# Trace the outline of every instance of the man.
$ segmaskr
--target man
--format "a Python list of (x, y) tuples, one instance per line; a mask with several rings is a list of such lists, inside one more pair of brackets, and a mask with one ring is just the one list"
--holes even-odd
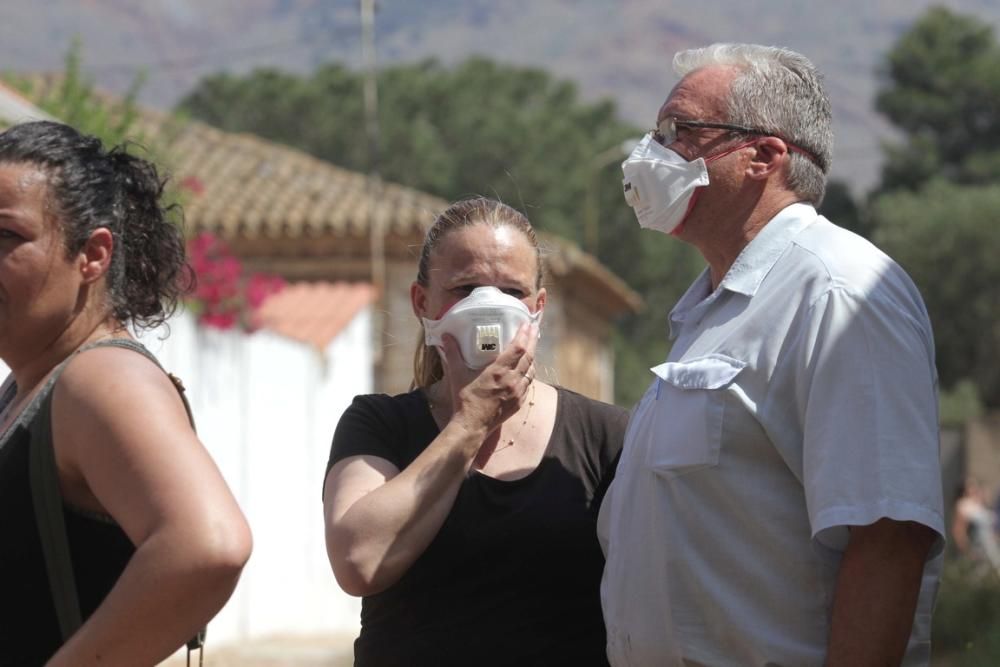
[(612, 665), (801, 666), (927, 665), (929, 658), (929, 624), (944, 538), (933, 345), (928, 317), (916, 288), (897, 264), (865, 240), (818, 216), (833, 146), (830, 105), (813, 64), (786, 49), (748, 45), (718, 45), (677, 54), (673, 65), (682, 78), (659, 111), (657, 125), (623, 165), (625, 194), (643, 226), (671, 234), (699, 249), (709, 265), (670, 313), (671, 352), (633, 413), (616, 479), (601, 510), (599, 533), (608, 558), (601, 589)]

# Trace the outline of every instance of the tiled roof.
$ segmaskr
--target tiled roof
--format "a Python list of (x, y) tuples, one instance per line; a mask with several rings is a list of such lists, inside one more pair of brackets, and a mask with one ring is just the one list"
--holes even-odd
[[(384, 182), (373, 192), (366, 176), (328, 163), (301, 151), (248, 134), (224, 132), (197, 120), (177, 119), (152, 109), (141, 109), (139, 132), (155, 147), (164, 148), (167, 169), (182, 191), (187, 234), (208, 231), (238, 244), (242, 252), (258, 256), (278, 254), (300, 258), (310, 254), (326, 255), (333, 239), (340, 248), (349, 237), (358, 241), (353, 248), (365, 253), (372, 221), (378, 222), (387, 236), (396, 236), (405, 257), (413, 257), (413, 247), (449, 202), (401, 185)], [(543, 235), (544, 255), (549, 276), (579, 285), (584, 292), (603, 301), (610, 315), (641, 309), (642, 298), (594, 258), (566, 239)], [(59, 81), (56, 77), (39, 75), (33, 89), (41, 94)]]
[(616, 304), (608, 310), (608, 316), (613, 317), (626, 312), (639, 312), (643, 306), (643, 298), (629, 287), (627, 283), (598, 261), (597, 258), (584, 251), (574, 243), (558, 236), (540, 233), (539, 240), (547, 274), (558, 279), (576, 282), (592, 296), (598, 296), (600, 301), (607, 304)]
[[(191, 232), (209, 231), (228, 239), (301, 240), (368, 235), (372, 215), (382, 224), (384, 233), (418, 241), (447, 204), (445, 200), (397, 184), (383, 183), (374, 196), (365, 175), (336, 166), (302, 152), (247, 134), (227, 133), (197, 121), (174, 121), (157, 112), (147, 111), (143, 115), (146, 132), (169, 150), (171, 173), (184, 191), (185, 218)], [(608, 314), (640, 310), (643, 299), (595, 258), (564, 238), (542, 234), (543, 256), (550, 276), (574, 280), (587, 287), (593, 295), (614, 304)]]
[(383, 183), (376, 192), (370, 190), (369, 179), (363, 174), (341, 168), (297, 150), (245, 134), (226, 133), (198, 121), (173, 122), (157, 112), (145, 112), (144, 119), (148, 124), (144, 129), (153, 141), (164, 144), (169, 154), (170, 171), (184, 193), (185, 216), (194, 231), (210, 231), (224, 238), (304, 238), (327, 236), (365, 236), (372, 220), (380, 221), (386, 234), (405, 236), (419, 235), (448, 204), (443, 200), (397, 184)]
[(324, 350), (361, 310), (373, 303), (377, 296), (374, 286), (363, 283), (293, 283), (266, 299), (257, 311), (258, 321), (261, 327), (292, 339), (306, 343), (320, 350)]

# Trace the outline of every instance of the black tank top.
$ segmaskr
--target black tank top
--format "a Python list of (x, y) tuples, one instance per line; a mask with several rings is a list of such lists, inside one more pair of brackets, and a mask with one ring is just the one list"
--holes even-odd
[[(43, 665), (63, 643), (52, 599), (32, 501), (29, 477), (29, 429), (33, 420), (50, 417), (48, 411), (38, 410), (44, 399), (52, 390), (58, 375), (54, 375), (0, 439), (0, 664), (4, 667), (33, 667)], [(108, 518), (86, 514), (64, 504), (66, 527), (82, 618), (87, 619), (99, 605), (115, 582), (136, 549), (120, 527)], [(0, 398), (0, 406), (5, 405), (14, 397), (12, 391)]]

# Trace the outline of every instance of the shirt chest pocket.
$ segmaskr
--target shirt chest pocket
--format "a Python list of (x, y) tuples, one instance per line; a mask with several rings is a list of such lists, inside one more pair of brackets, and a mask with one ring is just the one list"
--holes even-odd
[(649, 445), (647, 464), (655, 473), (666, 475), (675, 475), (717, 464), (720, 456), (723, 420), (727, 390), (747, 363), (721, 354), (714, 354), (681, 362), (667, 362), (651, 369), (658, 378), (655, 397), (645, 415), (643, 425)]

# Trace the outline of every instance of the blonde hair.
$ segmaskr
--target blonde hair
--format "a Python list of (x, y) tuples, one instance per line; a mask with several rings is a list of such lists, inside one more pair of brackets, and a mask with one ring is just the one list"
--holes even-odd
[[(494, 228), (510, 227), (519, 231), (527, 238), (535, 252), (536, 262), (536, 289), (541, 288), (542, 270), (538, 240), (534, 230), (527, 218), (517, 210), (499, 201), (483, 197), (475, 197), (454, 202), (442, 212), (427, 232), (421, 249), (416, 282), (425, 287), (429, 286), (431, 256), (442, 240), (453, 231), (481, 224)], [(411, 389), (429, 386), (443, 377), (443, 366), (436, 350), (425, 344), (422, 323), (414, 355), (414, 375)]]

